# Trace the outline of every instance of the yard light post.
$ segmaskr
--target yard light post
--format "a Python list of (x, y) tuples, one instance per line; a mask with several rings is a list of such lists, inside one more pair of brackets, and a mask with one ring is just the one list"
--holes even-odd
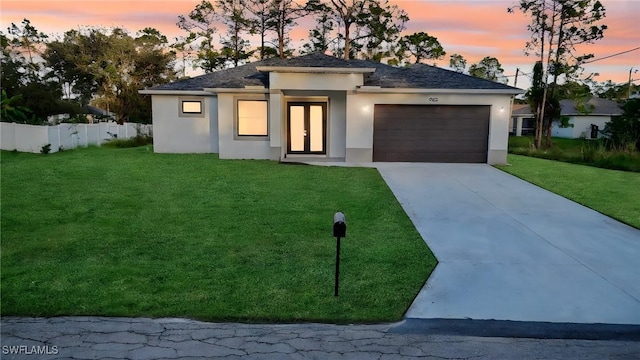
[(334, 215), (333, 236), (336, 237), (336, 244), (335, 283), (334, 296), (338, 297), (339, 291), (339, 281), (340, 259), (340, 242), (342, 237), (346, 237), (346, 223), (344, 214), (341, 212), (336, 212)]

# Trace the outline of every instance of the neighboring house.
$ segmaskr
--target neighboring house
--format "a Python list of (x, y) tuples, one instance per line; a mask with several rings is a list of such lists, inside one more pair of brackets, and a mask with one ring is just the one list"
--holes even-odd
[(601, 136), (599, 131), (603, 130), (607, 122), (611, 121), (612, 116), (621, 116), (623, 112), (619, 105), (614, 101), (596, 97), (592, 97), (583, 106), (579, 106), (572, 100), (560, 100), (561, 110), (561, 116), (568, 118), (568, 123), (574, 126), (572, 127), (561, 128), (558, 121), (553, 121), (552, 132), (552, 136), (566, 138), (597, 138)]
[(381, 63), (358, 60), (344, 60), (321, 54), (313, 54), (290, 59), (270, 59), (142, 90), (141, 94), (151, 94), (154, 132), (154, 151), (162, 153), (218, 153), (220, 158), (267, 159), (278, 161), (297, 161), (309, 159), (355, 162), (396, 161), (505, 163), (507, 155), (509, 112), (512, 97), (524, 91), (509, 86), (426, 65), (416, 65), (406, 68), (396, 68)]
[[(84, 105), (81, 110), (81, 114), (84, 114), (86, 118), (88, 123), (100, 122), (100, 120), (105, 121), (115, 121), (115, 114), (99, 108), (88, 105)], [(71, 117), (67, 112), (66, 114), (60, 114), (48, 116), (47, 119), (48, 123), (55, 125), (63, 122)]]
[(535, 117), (531, 109), (529, 104), (514, 104), (512, 108), (511, 116), (512, 120), (509, 132), (517, 136), (528, 135), (532, 135), (534, 132), (535, 121)]

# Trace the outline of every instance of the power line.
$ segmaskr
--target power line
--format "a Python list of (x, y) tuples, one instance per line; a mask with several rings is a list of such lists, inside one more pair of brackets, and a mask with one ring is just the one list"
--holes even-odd
[(602, 60), (617, 56), (625, 54), (630, 52), (635, 51), (640, 49), (640, 47), (638, 47), (625, 51), (611, 55), (589, 61), (584, 62), (583, 64), (587, 64)]

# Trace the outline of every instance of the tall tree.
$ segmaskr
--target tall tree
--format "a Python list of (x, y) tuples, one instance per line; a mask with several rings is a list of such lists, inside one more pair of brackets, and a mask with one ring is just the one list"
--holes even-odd
[[(628, 98), (629, 93), (636, 93), (640, 90), (640, 86), (629, 82), (621, 83), (617, 84), (610, 80), (603, 82), (593, 82), (591, 85), (595, 94), (599, 97), (611, 100), (618, 101), (622, 101)], [(628, 88), (630, 84), (631, 88)]]
[(193, 51), (195, 50), (194, 46), (193, 41), (184, 36), (175, 37), (173, 43), (170, 44), (170, 46), (179, 58), (181, 65), (178, 71), (182, 73), (181, 77), (186, 79), (187, 75), (187, 65), (190, 61), (192, 57)]
[(366, 3), (370, 0), (330, 0), (331, 4), (332, 14), (343, 30), (342, 36), (344, 40), (344, 58), (348, 60), (351, 54), (351, 40), (352, 42), (351, 33), (352, 27), (361, 15), (365, 14), (366, 8)]
[(543, 66), (541, 61), (537, 61), (533, 67), (532, 78), (532, 87), (527, 91), (526, 95), (531, 109), (536, 116), (536, 120), (534, 124), (534, 138), (540, 138), (543, 130), (543, 118), (537, 115), (541, 112), (541, 108), (543, 105), (543, 94), (545, 85), (543, 81)]
[(70, 30), (65, 33), (62, 39), (56, 40), (49, 43), (45, 52), (43, 55), (48, 67), (52, 69), (52, 74), (57, 77), (65, 90), (65, 97), (69, 98), (77, 96), (76, 99), (83, 105), (88, 105), (94, 95), (98, 90), (99, 84), (90, 68), (93, 59), (100, 57), (95, 54), (101, 54), (102, 49), (106, 48), (107, 44), (106, 38), (100, 32), (85, 34), (80, 30)]
[(296, 21), (314, 11), (318, 11), (321, 7), (319, 0), (309, 0), (305, 3), (300, 3), (293, 0), (273, 0), (273, 4), (269, 15), (270, 19), (267, 23), (268, 27), (276, 32), (277, 46), (278, 54), (280, 58), (284, 58), (292, 52), (286, 49), (289, 39), (289, 33), (292, 28), (297, 25)]
[(72, 104), (62, 99), (62, 85), (45, 65), (41, 58), (42, 51), (47, 45), (48, 36), (37, 30), (26, 18), (20, 25), (13, 24), (8, 29), (8, 35), (0, 34), (0, 42), (2, 46), (2, 55), (0, 59), (2, 70), (2, 80), (0, 85), (6, 94), (6, 98), (11, 100), (12, 106), (30, 109), (29, 116), (25, 122), (35, 124), (45, 122), (47, 116), (62, 113), (76, 111)]
[(116, 28), (109, 30), (98, 28), (89, 28), (80, 30), (69, 30), (61, 41), (51, 42), (43, 57), (59, 78), (72, 82), (76, 93), (83, 93), (82, 98), (88, 99), (112, 112), (116, 113), (118, 122), (131, 121), (149, 122), (150, 104), (147, 98), (137, 93), (139, 89), (150, 86), (165, 83), (175, 78), (175, 52), (168, 51), (167, 38), (155, 29), (149, 28), (140, 31), (135, 38), (122, 29)]
[(503, 74), (504, 70), (501, 65), (497, 58), (488, 56), (484, 58), (477, 64), (472, 64), (469, 69), (469, 74), (473, 76), (493, 81), (507, 82)]
[[(580, 75), (581, 65), (587, 60), (593, 57), (593, 54), (578, 55), (576, 47), (581, 44), (592, 43), (602, 38), (607, 26), (598, 24), (605, 16), (605, 9), (599, 0), (520, 0), (517, 6), (508, 8), (509, 13), (519, 10), (530, 17), (531, 21), (527, 28), (531, 34), (531, 40), (526, 43), (525, 54), (538, 56), (543, 66), (542, 80), (544, 84), (552, 84), (543, 88), (543, 103), (547, 102), (547, 97), (554, 98), (554, 91), (559, 79), (563, 77), (570, 79)], [(551, 146), (551, 128), (550, 124), (543, 129), (547, 137), (546, 146)], [(549, 123), (544, 120), (546, 106), (541, 106), (538, 122), (542, 124)], [(542, 136), (535, 139), (536, 148), (542, 145)]]
[(459, 73), (463, 73), (466, 68), (467, 62), (465, 58), (462, 55), (458, 54), (454, 54), (450, 55), (449, 67), (453, 69), (455, 71)]
[(36, 60), (36, 57), (40, 55), (44, 47), (43, 45), (48, 37), (49, 36), (37, 30), (28, 19), (24, 19), (19, 25), (11, 22), (11, 26), (7, 29), (9, 35), (13, 35), (9, 43), (15, 50), (18, 53), (23, 57), (27, 72), (31, 76), (38, 76), (37, 72), (41, 70), (40, 62)]
[(256, 34), (260, 37), (260, 45), (258, 49), (259, 59), (264, 60), (269, 51), (266, 47), (267, 39), (266, 41), (267, 34), (270, 29), (269, 24), (270, 16), (273, 9), (273, 2), (276, 0), (255, 0), (246, 2), (246, 10), (251, 14), (250, 25), (252, 28), (252, 32)]
[(202, 0), (187, 16), (181, 15), (178, 18), (177, 26), (181, 29), (188, 32), (188, 36), (184, 40), (185, 46), (193, 46), (196, 52), (196, 63), (206, 74), (224, 66), (220, 54), (215, 48), (215, 42), (214, 35), (217, 31), (216, 25), (219, 18), (213, 5), (207, 0)]
[(380, 61), (383, 57), (391, 55), (389, 45), (396, 41), (409, 18), (405, 11), (401, 9), (396, 5), (390, 5), (388, 0), (330, 0), (329, 6), (333, 18), (339, 26), (342, 31), (337, 35), (344, 47), (336, 48), (335, 54), (343, 56), (347, 60), (355, 56), (360, 50), (365, 49), (364, 56), (369, 59)]
[(303, 45), (303, 53), (313, 53), (317, 52), (324, 53), (328, 50), (331, 42), (337, 40), (331, 38), (331, 34), (335, 27), (336, 23), (331, 14), (331, 9), (323, 3), (314, 10), (314, 14), (316, 19), (316, 25), (313, 29), (309, 30), (309, 41)]
[(223, 46), (221, 54), (225, 64), (230, 63), (237, 67), (242, 62), (246, 61), (254, 53), (249, 48), (251, 43), (242, 37), (247, 33), (252, 33), (255, 29), (253, 21), (248, 17), (247, 13), (246, 2), (251, 0), (217, 0), (216, 4), (220, 21), (227, 26), (226, 36), (221, 37), (221, 42)]
[(424, 32), (418, 32), (412, 34), (403, 36), (399, 42), (399, 57), (402, 59), (408, 59), (413, 58), (415, 64), (420, 63), (424, 60), (438, 60), (444, 58), (446, 53), (437, 38)]
[(368, 9), (365, 13), (361, 14), (356, 23), (356, 35), (353, 40), (356, 46), (361, 52), (363, 58), (374, 61), (381, 62), (383, 58), (393, 57), (395, 48), (394, 44), (398, 42), (401, 33), (405, 28), (406, 23), (409, 19), (408, 14), (396, 5), (390, 5), (389, 0), (377, 0), (367, 3)]

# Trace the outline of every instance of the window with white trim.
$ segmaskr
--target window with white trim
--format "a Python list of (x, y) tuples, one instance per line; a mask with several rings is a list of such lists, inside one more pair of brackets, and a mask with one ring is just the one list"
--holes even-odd
[(237, 136), (268, 136), (268, 104), (266, 100), (237, 100)]

